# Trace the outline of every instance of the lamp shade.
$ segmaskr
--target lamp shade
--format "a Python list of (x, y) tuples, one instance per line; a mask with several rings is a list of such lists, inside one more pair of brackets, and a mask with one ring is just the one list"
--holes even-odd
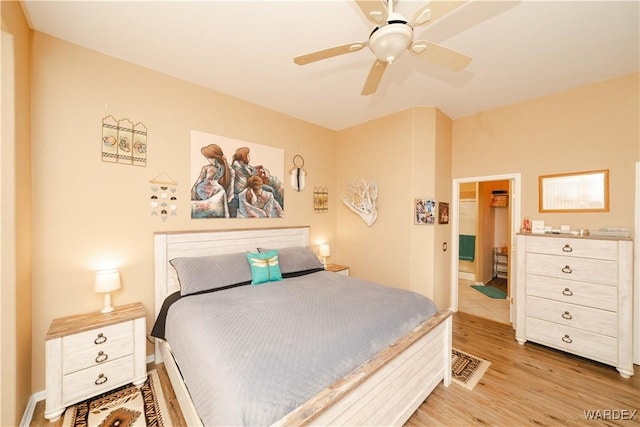
[(94, 287), (94, 291), (98, 293), (108, 293), (116, 290), (121, 287), (120, 276), (118, 269), (111, 269), (109, 270), (105, 270), (97, 271), (95, 277)]
[(322, 257), (329, 257), (330, 255), (330, 245), (328, 244), (321, 244), (319, 247), (319, 255)]

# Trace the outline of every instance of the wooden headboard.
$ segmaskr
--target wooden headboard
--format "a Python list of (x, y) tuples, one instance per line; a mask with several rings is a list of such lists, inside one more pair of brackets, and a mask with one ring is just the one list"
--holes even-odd
[(309, 246), (309, 226), (299, 227), (250, 229), (234, 230), (171, 232), (154, 234), (155, 272), (155, 316), (156, 318), (166, 297), (179, 289), (175, 273), (169, 261), (178, 257), (192, 257), (251, 251), (256, 251), (258, 247), (264, 247), (276, 249), (293, 246)]

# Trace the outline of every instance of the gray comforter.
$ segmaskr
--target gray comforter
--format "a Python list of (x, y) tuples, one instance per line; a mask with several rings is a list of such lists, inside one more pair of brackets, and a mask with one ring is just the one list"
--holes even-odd
[(270, 425), (340, 378), (346, 375), (435, 313), (437, 309), (432, 301), (416, 293), (379, 285), (329, 272), (323, 271), (255, 286), (243, 286), (216, 292), (182, 298), (172, 305), (167, 314), (166, 336), (204, 426), (223, 425)]

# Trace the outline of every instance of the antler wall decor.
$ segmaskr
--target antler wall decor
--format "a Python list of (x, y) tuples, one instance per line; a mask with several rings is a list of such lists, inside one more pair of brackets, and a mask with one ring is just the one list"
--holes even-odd
[(346, 194), (342, 195), (342, 201), (347, 207), (360, 216), (367, 225), (370, 226), (376, 221), (377, 217), (376, 201), (378, 193), (377, 183), (363, 179), (359, 181), (354, 181), (350, 183)]

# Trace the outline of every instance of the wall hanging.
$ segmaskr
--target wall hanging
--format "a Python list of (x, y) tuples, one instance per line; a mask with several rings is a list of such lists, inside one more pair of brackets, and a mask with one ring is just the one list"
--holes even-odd
[(177, 200), (176, 193), (178, 184), (169, 175), (162, 171), (162, 173), (150, 180), (152, 194), (150, 198), (151, 214), (153, 216), (160, 216), (164, 223), (169, 215), (177, 216)]
[(415, 224), (435, 224), (435, 199), (415, 199)]
[(233, 139), (192, 130), (191, 139), (191, 218), (279, 218), (284, 216), (284, 150), (272, 147)]
[(314, 213), (328, 213), (328, 189), (325, 187), (314, 187)]
[(445, 202), (439, 202), (438, 205), (438, 224), (448, 224), (449, 222), (449, 203)]
[(342, 196), (342, 200), (345, 205), (355, 213), (359, 215), (366, 224), (370, 226), (377, 220), (377, 214), (376, 201), (378, 194), (377, 183), (363, 179), (358, 181), (354, 181), (350, 183), (346, 193)]
[(107, 162), (128, 164), (138, 166), (146, 166), (147, 152), (147, 128), (143, 123), (139, 122), (134, 125), (133, 122), (126, 118), (119, 120), (110, 115), (103, 118), (102, 123), (102, 161)]
[(290, 176), (290, 181), (292, 188), (296, 191), (302, 191), (305, 187), (306, 176), (307, 172), (303, 169), (304, 163), (304, 159), (299, 155), (295, 155), (293, 158), (294, 169), (293, 167), (289, 172)]

